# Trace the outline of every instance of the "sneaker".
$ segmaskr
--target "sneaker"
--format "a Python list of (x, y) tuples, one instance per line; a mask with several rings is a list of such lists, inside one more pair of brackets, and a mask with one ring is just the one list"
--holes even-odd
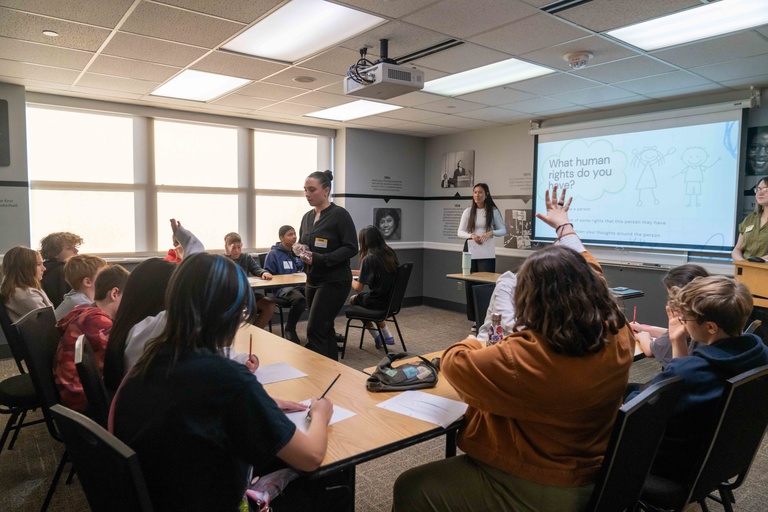
[(382, 348), (383, 345), (381, 336), (377, 334), (374, 335), (375, 347), (377, 349)]
[(391, 337), (386, 337), (384, 338), (384, 342), (388, 345), (393, 345), (395, 344), (394, 337), (390, 336)]

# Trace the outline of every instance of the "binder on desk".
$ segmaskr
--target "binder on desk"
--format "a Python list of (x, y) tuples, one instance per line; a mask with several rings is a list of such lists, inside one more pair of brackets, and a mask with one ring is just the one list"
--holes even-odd
[(631, 298), (635, 298), (644, 296), (644, 292), (640, 290), (623, 287), (614, 287), (609, 290), (618, 297), (626, 299)]

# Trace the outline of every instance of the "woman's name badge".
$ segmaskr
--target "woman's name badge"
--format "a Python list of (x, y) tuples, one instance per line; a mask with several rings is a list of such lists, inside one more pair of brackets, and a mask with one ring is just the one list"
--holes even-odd
[(744, 233), (747, 233), (753, 230), (754, 226), (755, 225), (751, 225), (747, 227), (746, 226)]
[(315, 238), (314, 246), (318, 248), (327, 248), (328, 244), (328, 240), (323, 238)]

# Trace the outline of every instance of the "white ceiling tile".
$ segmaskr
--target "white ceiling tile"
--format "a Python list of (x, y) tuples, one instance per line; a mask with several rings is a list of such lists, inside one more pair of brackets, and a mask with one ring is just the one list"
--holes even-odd
[(488, 105), (501, 105), (532, 98), (537, 95), (513, 89), (513, 85), (497, 87), (459, 96), (456, 98)]
[(503, 105), (500, 107), (521, 112), (531, 114), (537, 114), (560, 109), (569, 108), (573, 106), (572, 104), (561, 101), (543, 97), (511, 103), (507, 105)]
[(74, 82), (79, 74), (78, 71), (26, 63), (4, 60), (0, 60), (0, 75), (11, 77), (47, 82), (67, 84), (70, 85)]
[(758, 76), (725, 81), (720, 82), (722, 85), (739, 90), (743, 89), (747, 90), (750, 86), (754, 86), (758, 88), (768, 86), (768, 72), (765, 72)]
[(103, 50), (104, 54), (180, 67), (186, 67), (205, 54), (208, 50), (201, 48), (157, 39), (118, 31)]
[(64, 92), (68, 93), (71, 89), (68, 84), (57, 83), (4, 76), (0, 73), (0, 82), (8, 84), (20, 85), (25, 87), (27, 91), (34, 92), (52, 92), (57, 93)]
[(209, 48), (219, 47), (226, 40), (244, 28), (243, 24), (237, 23), (157, 4), (145, 2), (138, 6), (121, 28), (122, 31), (132, 33)]
[(429, 111), (412, 108), (404, 108), (398, 110), (390, 111), (379, 115), (378, 117), (382, 117), (391, 118), (403, 121), (423, 121), (428, 119), (442, 116), (442, 113)]
[(591, 108), (599, 109), (620, 106), (627, 106), (631, 105), (633, 106), (645, 104), (657, 104), (660, 102), (654, 99), (650, 99), (644, 96), (636, 95), (629, 98), (600, 101), (591, 104), (585, 105)]
[(88, 72), (156, 82), (164, 82), (175, 74), (179, 72), (180, 68), (168, 66), (141, 61), (116, 57), (101, 55), (89, 66)]
[[(91, 51), (95, 51), (99, 48), (109, 35), (109, 30), (67, 21), (59, 20), (0, 7), (0, 37), (4, 37), (36, 42), (66, 48)], [(58, 33), (60, 37), (49, 37), (42, 34), (42, 30), (52, 30)]]
[(635, 96), (635, 94), (629, 91), (608, 86), (601, 86), (591, 88), (578, 90), (551, 96), (553, 98), (581, 105), (587, 105), (598, 102), (627, 98)]
[(194, 64), (190, 69), (233, 76), (255, 80), (259, 80), (287, 68), (286, 65), (223, 51), (215, 51)]
[(8, 7), (63, 20), (73, 21), (113, 29), (135, 1), (133, 0), (70, 0), (66, 1), (56, 0), (0, 0), (0, 6)]
[(765, 75), (768, 68), (768, 54), (753, 57), (699, 67), (690, 69), (690, 71), (709, 79), (715, 81), (723, 83), (727, 81), (747, 78), (752, 77), (759, 77)]
[(403, 18), (403, 21), (423, 27), (458, 38), (465, 38), (526, 17), (538, 13), (537, 9), (517, 0), (507, 0), (500, 2), (496, 0), (473, 0), (469, 9), (465, 0), (444, 0)]
[(693, 87), (710, 83), (707, 79), (689, 74), (690, 73), (680, 72), (676, 72), (617, 83), (614, 86), (644, 95), (648, 95), (651, 93), (658, 93), (663, 91), (672, 90), (689, 87)]
[(566, 92), (589, 88), (593, 87), (597, 85), (594, 81), (588, 80), (569, 74), (553, 74), (510, 84), (507, 87), (543, 96), (547, 95), (560, 94)]
[(444, 126), (471, 130), (482, 129), (495, 126), (499, 126), (500, 124), (477, 119), (473, 119), (452, 115), (445, 115), (440, 117), (429, 119), (428, 123), (440, 126)]
[(107, 101), (113, 101), (117, 98), (123, 99), (138, 100), (142, 98), (143, 94), (132, 93), (120, 91), (110, 90), (88, 87), (78, 86), (70, 87), (71, 91), (79, 93), (83, 96)]
[(559, 12), (557, 16), (596, 32), (601, 32), (659, 17), (688, 8), (701, 5), (700, 0), (593, 0), (593, 1)]
[(438, 112), (446, 114), (454, 114), (467, 111), (476, 110), (482, 108), (482, 104), (461, 100), (454, 98), (445, 98), (445, 99), (429, 103), (419, 106), (420, 109), (434, 112)]
[(87, 87), (132, 93), (137, 94), (147, 94), (159, 86), (159, 82), (152, 82), (127, 78), (115, 77), (91, 73), (87, 73), (78, 81), (77, 85)]
[(768, 39), (759, 35), (753, 31), (746, 31), (674, 48), (652, 52), (654, 57), (684, 68), (695, 67), (768, 53)]
[(226, 19), (248, 24), (258, 19), (285, 1), (283, 0), (261, 0), (257, 1), (249, 0), (219, 0), (215, 1), (207, 0), (155, 0), (159, 3), (167, 4), (210, 15), (220, 17)]
[(237, 94), (231, 94), (210, 103), (211, 106), (222, 105), (243, 108), (241, 109), (256, 110), (266, 107), (274, 103), (275, 101), (256, 98), (248, 96), (244, 96)]
[(489, 64), (509, 59), (510, 55), (469, 43), (426, 57), (416, 60), (411, 63), (417, 67), (423, 66), (449, 73), (456, 73), (483, 66)]
[(489, 107), (487, 108), (461, 113), (461, 117), (497, 122), (498, 123), (506, 123), (530, 117), (530, 114), (497, 107)]
[(357, 62), (360, 57), (357, 51), (341, 47), (337, 47), (298, 63), (305, 68), (316, 70), (339, 75), (346, 76), (348, 68)]
[(323, 109), (313, 106), (285, 102), (281, 102), (267, 107), (259, 111), (270, 112), (300, 116)]
[(343, 124), (353, 126), (380, 127), (386, 127), (391, 126), (402, 123), (402, 120), (383, 117), (377, 116), (369, 116), (348, 121)]
[(345, 5), (375, 14), (383, 15), (392, 18), (398, 18), (436, 2), (438, 0), (401, 0), (393, 1), (371, 0), (335, 0), (335, 3)]
[(615, 82), (647, 77), (676, 71), (675, 67), (666, 64), (645, 56), (639, 56), (600, 65), (592, 66), (591, 65), (584, 69), (573, 71), (573, 74), (601, 82), (606, 83), (615, 83)]
[(368, 47), (368, 60), (375, 61), (380, 55), (380, 39), (388, 39), (388, 58), (395, 59), (419, 51), (450, 39), (447, 35), (434, 32), (422, 27), (396, 21), (391, 21), (374, 28), (366, 33), (359, 35), (341, 43), (341, 46), (358, 52), (363, 47)]
[(690, 96), (698, 94), (708, 93), (720, 89), (719, 84), (710, 83), (692, 87), (673, 89), (655, 92), (646, 92), (643, 94), (651, 98), (660, 99), (685, 96)]
[[(337, 82), (341, 82), (343, 77), (318, 71), (295, 67), (290, 67), (283, 71), (262, 80), (264, 82), (311, 90), (319, 89)], [(312, 77), (316, 81), (308, 83), (296, 82), (294, 79), (298, 77)]]
[(570, 53), (587, 51), (593, 53), (593, 58), (588, 62), (590, 67), (637, 55), (637, 52), (599, 36), (590, 36), (520, 55), (522, 59), (530, 62), (565, 71), (569, 71), (570, 67), (564, 56)]
[(469, 38), (472, 42), (489, 47), (498, 49), (514, 55), (518, 55), (568, 41), (583, 38), (592, 34), (579, 28), (564, 24), (548, 14), (538, 14), (482, 34)]
[(260, 98), (281, 101), (306, 93), (306, 89), (302, 89), (260, 82), (256, 82), (246, 86), (238, 90), (238, 94)]
[(316, 91), (312, 91), (290, 99), (292, 103), (315, 106), (317, 107), (328, 108), (345, 104), (357, 100), (357, 97), (339, 95)]
[(91, 59), (95, 53), (64, 48), (8, 38), (0, 38), (0, 59), (17, 60), (28, 63), (59, 67), (69, 69), (82, 70)]
[(388, 100), (384, 100), (384, 103), (388, 103), (407, 107), (422, 106), (433, 102), (445, 100), (445, 97), (428, 93), (420, 92), (413, 92), (405, 95), (392, 98)]

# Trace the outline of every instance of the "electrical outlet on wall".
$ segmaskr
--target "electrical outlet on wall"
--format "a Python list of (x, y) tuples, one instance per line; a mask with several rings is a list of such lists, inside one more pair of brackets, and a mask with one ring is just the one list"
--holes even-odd
[(463, 284), (465, 284), (461, 281), (457, 281), (457, 289), (458, 291), (462, 291), (463, 289)]

